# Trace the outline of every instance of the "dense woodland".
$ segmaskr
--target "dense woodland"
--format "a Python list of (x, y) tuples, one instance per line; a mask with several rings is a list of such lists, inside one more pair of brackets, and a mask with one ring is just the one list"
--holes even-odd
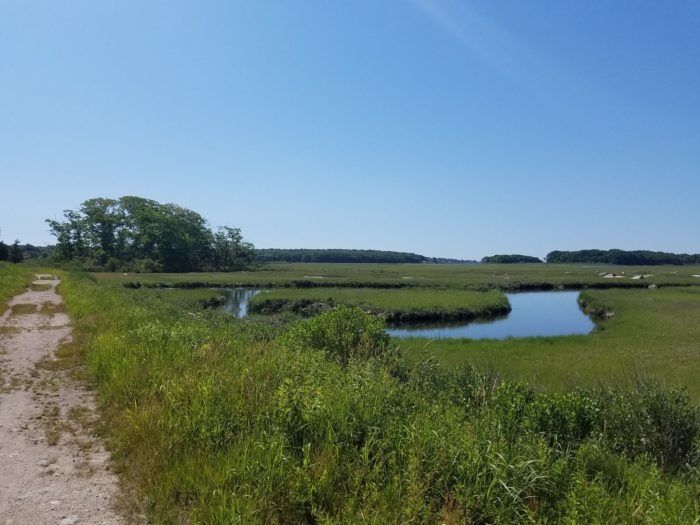
[(256, 254), (256, 260), (260, 262), (275, 262), (279, 261), (297, 263), (302, 262), (325, 263), (414, 263), (433, 262), (430, 258), (413, 253), (373, 250), (341, 249), (257, 249)]
[(202, 216), (193, 211), (174, 204), (162, 204), (153, 200), (132, 196), (127, 196), (117, 199), (95, 198), (84, 201), (79, 210), (65, 210), (63, 221), (46, 219), (57, 242), (52, 256), (57, 262), (70, 263), (87, 270), (167, 272), (211, 271), (231, 271), (243, 269), (252, 264), (255, 254), (253, 245), (244, 241), (239, 229), (226, 226), (211, 230)]
[(590, 249), (575, 251), (552, 251), (546, 257), (547, 263), (580, 263), (603, 264), (632, 265), (669, 265), (700, 264), (700, 254), (678, 254), (655, 251), (642, 250), (628, 251), (615, 249), (607, 250)]
[(483, 257), (481, 260), (481, 263), (498, 263), (502, 264), (523, 263), (542, 263), (542, 260), (536, 257), (518, 254), (498, 254), (496, 255)]

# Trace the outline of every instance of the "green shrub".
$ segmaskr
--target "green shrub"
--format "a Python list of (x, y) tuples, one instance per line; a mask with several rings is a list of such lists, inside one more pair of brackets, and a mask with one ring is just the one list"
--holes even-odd
[(377, 357), (386, 355), (389, 348), (389, 337), (386, 333), (383, 321), (357, 308), (339, 306), (316, 317), (296, 324), (291, 327), (282, 339), (283, 344), (290, 348), (301, 350), (317, 350), (325, 352), (328, 357), (342, 364), (347, 364), (351, 359)]
[(682, 469), (687, 465), (697, 465), (700, 436), (700, 415), (697, 408), (691, 405), (688, 394), (684, 389), (674, 388), (664, 388), (654, 383), (640, 382), (635, 390), (624, 392), (609, 391), (601, 393), (601, 412), (600, 431), (605, 442), (615, 451), (630, 457), (646, 455), (655, 460), (660, 467), (667, 470), (676, 471)]
[(499, 385), (494, 394), (492, 401), (491, 411), (494, 423), (495, 423), (499, 432), (505, 439), (514, 440), (519, 433), (523, 431), (523, 423), (528, 412), (528, 406), (535, 399), (535, 395), (531, 388), (523, 383), (513, 382), (504, 382)]
[(544, 435), (551, 446), (559, 446), (565, 448), (575, 446), (591, 435), (598, 421), (599, 410), (595, 400), (590, 396), (582, 392), (570, 392), (572, 393), (540, 395), (527, 407), (526, 427), (530, 430)]

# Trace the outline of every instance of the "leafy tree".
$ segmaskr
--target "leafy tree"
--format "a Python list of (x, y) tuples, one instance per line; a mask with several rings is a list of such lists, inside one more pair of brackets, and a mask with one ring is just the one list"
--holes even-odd
[(230, 271), (239, 269), (250, 265), (255, 259), (255, 250), (252, 244), (244, 242), (239, 228), (223, 227), (219, 227), (213, 235), (213, 246), (214, 266), (224, 271)]
[(23, 252), (19, 244), (19, 240), (17, 238), (10, 248), (9, 253), (9, 261), (13, 263), (18, 263), (22, 262), (23, 258)]
[(1, 239), (0, 241), (0, 261), (5, 261), (9, 260), (9, 248)]
[(81, 206), (81, 212), (83, 216), (83, 222), (85, 229), (84, 233), (90, 246), (99, 248), (98, 257), (103, 264), (108, 258), (115, 256), (116, 234), (122, 223), (122, 212), (117, 201), (112, 199), (98, 198), (93, 198), (85, 201)]
[(482, 258), (481, 263), (499, 263), (503, 264), (518, 263), (541, 263), (542, 261), (537, 257), (518, 254), (504, 254), (498, 255), (489, 256)]
[(48, 219), (46, 221), (51, 229), (53, 235), (57, 238), (56, 251), (56, 255), (59, 260), (64, 260), (83, 259), (87, 254), (85, 239), (86, 233), (85, 220), (79, 213), (71, 210), (64, 210), (65, 222), (60, 222)]
[(239, 228), (222, 227), (215, 233), (208, 228), (206, 220), (196, 212), (174, 204), (161, 204), (156, 201), (135, 196), (125, 196), (118, 199), (94, 198), (83, 202), (79, 211), (65, 210), (64, 215), (66, 221), (46, 220), (57, 239), (55, 258), (60, 261), (75, 261), (85, 268), (115, 270), (121, 268), (136, 271), (158, 271), (181, 272), (211, 270), (233, 270), (247, 266), (253, 259), (254, 247), (243, 241)]
[(547, 263), (582, 263), (628, 265), (671, 265), (694, 264), (700, 263), (700, 254), (678, 254), (645, 250), (628, 251), (616, 249), (607, 250), (589, 249), (574, 251), (552, 251), (546, 256)]
[(374, 250), (334, 249), (258, 249), (256, 253), (256, 259), (261, 262), (283, 261), (288, 262), (348, 263), (419, 263), (432, 261), (424, 256), (411, 253)]

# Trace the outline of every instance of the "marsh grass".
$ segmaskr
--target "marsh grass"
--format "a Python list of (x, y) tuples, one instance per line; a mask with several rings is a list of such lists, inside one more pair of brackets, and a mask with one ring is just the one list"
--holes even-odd
[[(481, 290), (498, 289), (509, 291), (564, 288), (575, 289), (586, 287), (612, 287), (645, 288), (652, 283), (660, 286), (681, 285), (700, 285), (700, 280), (691, 276), (700, 273), (700, 266), (622, 266), (566, 264), (364, 264), (275, 263), (266, 266), (263, 270), (222, 273), (188, 273), (172, 274), (158, 273), (144, 274), (98, 273), (94, 274), (100, 282), (136, 286), (195, 287), (230, 287), (235, 286), (264, 288), (279, 287), (306, 288), (329, 287), (363, 287), (386, 288), (441, 287)], [(636, 275), (652, 275), (644, 279), (631, 279)], [(621, 278), (606, 278), (611, 273)]]
[(264, 291), (251, 299), (248, 311), (255, 313), (273, 313), (283, 311), (290, 311), (304, 315), (312, 315), (339, 305), (353, 306), (380, 316), (390, 323), (425, 321), (463, 321), (477, 318), (484, 319), (506, 314), (511, 310), (505, 294), (496, 290), (486, 292), (446, 289), (404, 289), (392, 290), (332, 288), (325, 289), (289, 289)]
[(565, 391), (578, 386), (589, 386), (600, 382), (634, 387), (639, 377), (646, 377), (670, 386), (686, 387), (694, 404), (700, 404), (700, 332), (700, 287), (673, 287), (654, 290), (585, 290), (580, 296), (586, 310), (605, 312), (605, 320), (598, 320), (596, 330), (590, 335), (532, 338), (514, 338), (503, 340), (472, 340), (464, 339), (442, 340), (408, 339), (394, 341), (409, 360), (415, 361), (432, 356), (445, 366), (457, 366), (468, 363), (481, 367), (491, 367), (510, 380), (524, 380), (547, 390)]
[[(118, 470), (128, 484), (129, 507), (155, 523), (436, 523), (440, 520), (471, 523), (692, 523), (697, 517), (698, 415), (684, 393), (651, 383), (643, 388), (615, 390), (605, 386), (561, 392), (542, 392), (470, 366), (442, 367), (434, 358), (407, 364), (373, 328), (377, 318), (355, 311), (351, 322), (337, 310), (284, 327), (253, 320), (242, 322), (212, 311), (193, 315), (155, 290), (126, 290), (71, 277), (64, 281), (63, 290), (80, 345), (98, 393)], [(631, 318), (627, 305), (616, 303), (615, 324)], [(680, 429), (674, 440), (662, 440), (670, 428)]]

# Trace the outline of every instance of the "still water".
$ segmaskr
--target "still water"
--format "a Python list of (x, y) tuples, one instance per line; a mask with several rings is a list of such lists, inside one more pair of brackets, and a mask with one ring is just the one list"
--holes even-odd
[(505, 339), (509, 337), (556, 336), (590, 333), (595, 326), (593, 322), (579, 307), (577, 302), (579, 291), (557, 291), (555, 292), (532, 292), (508, 294), (508, 299), (512, 308), (511, 312), (503, 318), (487, 322), (474, 322), (458, 325), (404, 326), (388, 329), (390, 336), (401, 338), (422, 337), (434, 339), (457, 338), (488, 339)]
[(226, 302), (224, 303), (223, 310), (230, 313), (234, 314), (236, 318), (242, 318), (246, 316), (248, 312), (248, 304), (250, 299), (254, 296), (259, 293), (259, 290), (248, 289), (244, 288), (236, 288), (234, 289), (226, 290)]

